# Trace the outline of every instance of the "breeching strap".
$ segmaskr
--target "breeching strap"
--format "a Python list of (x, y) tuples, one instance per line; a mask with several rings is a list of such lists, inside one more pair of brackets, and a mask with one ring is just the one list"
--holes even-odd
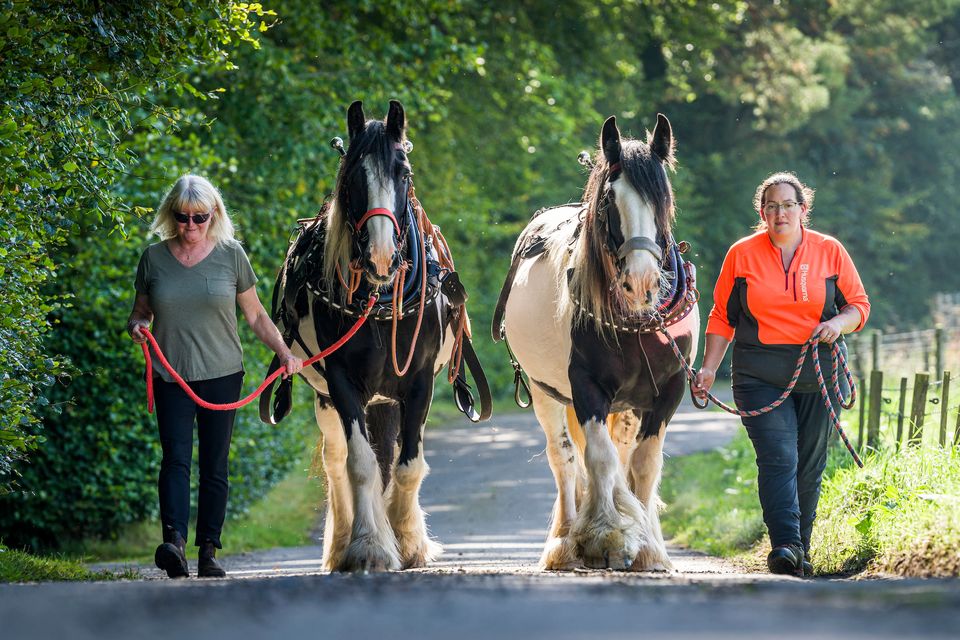
[[(756, 410), (739, 410), (724, 403), (708, 392), (707, 398), (722, 409), (732, 414), (744, 417), (758, 416), (773, 410), (782, 404), (791, 393), (797, 382), (808, 351), (810, 351), (822, 398), (829, 412), (830, 420), (858, 467), (863, 468), (863, 463), (844, 432), (829, 397), (828, 388), (820, 365), (818, 348), (809, 349), (811, 345), (817, 343), (815, 338), (804, 343), (800, 352), (795, 371), (788, 385), (780, 397), (769, 405)], [(856, 399), (856, 386), (839, 346), (835, 342), (831, 347), (832, 370), (831, 383), (841, 407), (847, 409), (852, 407)], [(692, 387), (696, 372), (686, 361), (674, 339), (665, 329), (661, 328), (675, 354), (683, 367), (691, 387), (691, 397), (694, 405), (701, 409), (706, 408), (707, 402), (700, 404), (694, 395)], [(841, 368), (850, 386), (850, 397), (845, 399), (842, 395), (839, 383), (839, 372)]]
[[(198, 406), (212, 410), (230, 410), (239, 408), (251, 402), (258, 396), (279, 376), (283, 374), (284, 368), (280, 368), (267, 376), (258, 388), (246, 397), (233, 403), (219, 404), (210, 403), (202, 399), (189, 387), (187, 383), (173, 368), (162, 352), (155, 338), (149, 330), (142, 329), (149, 343), (154, 349), (160, 362), (183, 390)], [(307, 367), (319, 360), (330, 355), (348, 342), (367, 320), (371, 309), (376, 302), (377, 296), (370, 297), (364, 312), (347, 332), (333, 344), (326, 349), (304, 361), (302, 366)], [(148, 412), (152, 414), (154, 405), (154, 397), (152, 368), (152, 359), (146, 342), (142, 346), (146, 367), (146, 384)]]

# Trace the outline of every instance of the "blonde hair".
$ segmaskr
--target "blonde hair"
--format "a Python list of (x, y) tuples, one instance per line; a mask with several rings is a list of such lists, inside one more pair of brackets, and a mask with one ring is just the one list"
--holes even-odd
[(221, 194), (207, 179), (197, 175), (185, 174), (178, 179), (164, 197), (149, 231), (166, 241), (177, 236), (177, 224), (173, 213), (181, 211), (184, 206), (199, 207), (212, 213), (207, 237), (217, 245), (234, 239), (234, 227), (225, 207)]

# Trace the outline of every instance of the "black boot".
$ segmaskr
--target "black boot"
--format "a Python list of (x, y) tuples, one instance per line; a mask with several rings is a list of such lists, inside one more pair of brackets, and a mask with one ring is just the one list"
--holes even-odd
[(781, 545), (774, 548), (768, 555), (767, 560), (767, 564), (770, 571), (775, 574), (785, 574), (800, 577), (804, 577), (804, 555), (803, 548), (798, 545)]
[(224, 578), (227, 574), (217, 561), (215, 557), (217, 548), (213, 542), (209, 540), (205, 540), (200, 544), (198, 556), (198, 577)]
[(155, 563), (157, 567), (166, 571), (169, 578), (189, 577), (188, 566), (185, 554), (185, 540), (176, 529), (170, 526), (164, 526), (163, 533), (164, 543), (158, 546), (155, 552)]

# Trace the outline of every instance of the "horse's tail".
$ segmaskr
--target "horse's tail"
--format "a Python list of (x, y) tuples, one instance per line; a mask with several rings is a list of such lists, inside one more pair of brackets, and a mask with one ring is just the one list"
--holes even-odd
[(400, 408), (397, 403), (389, 402), (368, 405), (366, 409), (366, 423), (369, 442), (376, 455), (381, 472), (384, 488), (388, 487), (391, 476), (391, 469), (394, 458), (394, 451), (399, 433), (401, 415)]

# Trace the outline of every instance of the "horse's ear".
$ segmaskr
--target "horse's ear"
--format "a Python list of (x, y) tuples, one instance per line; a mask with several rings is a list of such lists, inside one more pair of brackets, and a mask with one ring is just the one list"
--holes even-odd
[(657, 118), (657, 123), (653, 132), (650, 137), (650, 146), (651, 150), (661, 161), (671, 167), (674, 162), (674, 140), (672, 134), (672, 127), (667, 117), (658, 113)]
[(362, 101), (359, 100), (352, 103), (348, 109), (347, 114), (347, 120), (349, 136), (352, 139), (364, 131), (366, 121), (362, 105)]
[(389, 104), (389, 109), (386, 124), (387, 135), (394, 141), (399, 142), (402, 138), (405, 125), (405, 115), (403, 106), (398, 100), (391, 100)]
[(608, 165), (619, 162), (621, 155), (620, 132), (616, 124), (616, 116), (610, 116), (603, 124), (600, 141), (602, 150)]

